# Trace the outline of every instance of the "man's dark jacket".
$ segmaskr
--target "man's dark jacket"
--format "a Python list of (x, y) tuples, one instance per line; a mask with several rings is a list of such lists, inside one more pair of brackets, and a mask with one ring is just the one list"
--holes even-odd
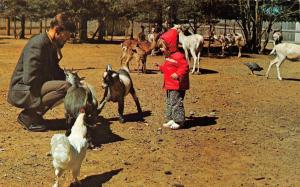
[(65, 76), (63, 70), (58, 66), (59, 61), (56, 47), (50, 40), (47, 34), (43, 33), (33, 37), (28, 42), (24, 48), (19, 59), (11, 78), (8, 95), (8, 102), (13, 105), (17, 107), (26, 109), (38, 107), (41, 103), (41, 88), (43, 84), (47, 81), (54, 80), (64, 80)]

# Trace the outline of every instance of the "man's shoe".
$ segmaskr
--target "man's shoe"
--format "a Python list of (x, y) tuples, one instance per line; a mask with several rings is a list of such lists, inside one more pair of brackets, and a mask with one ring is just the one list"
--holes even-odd
[(47, 130), (46, 126), (43, 124), (42, 123), (43, 121), (41, 115), (39, 120), (38, 118), (37, 120), (37, 116), (32, 117), (24, 114), (24, 113), (21, 112), (18, 117), (17, 119), (18, 123), (22, 125), (26, 130), (34, 132), (42, 132)]

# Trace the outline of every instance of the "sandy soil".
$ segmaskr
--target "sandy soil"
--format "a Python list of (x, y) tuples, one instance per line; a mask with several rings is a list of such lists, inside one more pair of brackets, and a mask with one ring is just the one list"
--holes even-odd
[[(299, 108), (300, 104), (299, 95), (300, 67), (297, 63), (285, 62), (281, 68), (284, 81), (278, 81), (275, 77), (275, 68), (271, 72), (270, 79), (260, 76), (253, 76), (242, 62), (256, 62), (266, 69), (272, 57), (246, 54), (240, 59), (234, 56), (223, 58), (201, 57), (202, 75), (190, 75), (191, 89), (186, 93), (185, 103), (187, 122), (187, 126), (183, 129), (175, 131), (161, 128), (164, 118), (164, 92), (162, 88), (162, 76), (154, 67), (154, 62), (163, 62), (163, 57), (148, 57), (148, 66), (152, 71), (148, 74), (131, 73), (143, 110), (145, 122), (136, 122), (136, 109), (130, 96), (126, 98), (125, 112), (128, 122), (124, 124), (119, 123), (117, 117), (117, 104), (108, 103), (102, 113), (103, 119), (94, 130), (93, 136), (99, 148), (95, 150), (88, 150), (86, 158), (82, 165), (80, 178), (83, 186), (219, 186), (300, 186), (300, 129), (299, 122), (300, 112)], [(50, 140), (53, 134), (64, 133), (65, 129), (63, 106), (59, 106), (46, 114), (46, 125), (50, 128), (48, 132), (36, 133), (24, 131), (15, 120), (20, 110), (9, 105), (6, 101), (8, 84), (13, 70), (23, 47), (27, 40), (21, 40), (1, 39), (0, 44), (0, 113), (1, 119), (0, 132), (0, 186), (51, 186), (54, 181), (54, 172), (49, 154), (50, 146)], [(78, 73), (95, 87), (99, 100), (102, 96), (101, 77), (107, 64), (112, 64), (115, 69), (119, 69), (120, 46), (111, 44), (68, 44), (63, 50), (64, 57), (61, 63), (63, 67), (83, 69)], [(71, 182), (71, 172), (66, 172), (62, 180), (63, 186), (69, 186)], [(257, 74), (264, 75), (265, 70)]]

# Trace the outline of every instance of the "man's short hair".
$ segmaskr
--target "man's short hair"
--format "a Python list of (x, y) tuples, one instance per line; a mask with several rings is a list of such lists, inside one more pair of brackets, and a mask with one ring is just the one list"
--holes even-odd
[(58, 31), (60, 32), (65, 31), (75, 32), (76, 30), (76, 26), (74, 22), (74, 20), (72, 20), (72, 17), (66, 13), (62, 12), (64, 13), (61, 13), (57, 14), (54, 18), (50, 23), (50, 27), (53, 28), (56, 26), (58, 27)]

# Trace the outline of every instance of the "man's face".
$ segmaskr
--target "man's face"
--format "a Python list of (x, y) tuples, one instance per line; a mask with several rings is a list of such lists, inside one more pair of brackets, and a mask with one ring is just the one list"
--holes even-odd
[(63, 48), (63, 47), (66, 42), (66, 41), (70, 39), (71, 33), (68, 31), (63, 31), (59, 32), (56, 32), (55, 37), (55, 42), (58, 48)]

